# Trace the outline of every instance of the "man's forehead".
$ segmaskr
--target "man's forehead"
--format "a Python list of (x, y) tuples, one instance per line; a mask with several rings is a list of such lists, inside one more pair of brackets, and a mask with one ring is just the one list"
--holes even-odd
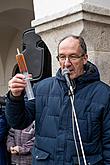
[(65, 48), (69, 49), (67, 48), (75, 49), (80, 48), (80, 45), (79, 40), (72, 37), (69, 37), (65, 39), (59, 44), (59, 48), (60, 50), (63, 49), (67, 49)]
[(58, 45), (61, 46), (66, 45), (67, 44), (71, 44), (69, 43), (74, 44), (79, 44), (79, 40), (75, 38), (71, 37), (69, 37), (65, 39)]

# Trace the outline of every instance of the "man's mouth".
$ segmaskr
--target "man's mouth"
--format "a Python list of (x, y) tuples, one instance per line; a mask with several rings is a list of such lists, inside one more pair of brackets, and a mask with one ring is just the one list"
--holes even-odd
[(69, 69), (70, 72), (74, 72), (74, 70), (73, 69)]

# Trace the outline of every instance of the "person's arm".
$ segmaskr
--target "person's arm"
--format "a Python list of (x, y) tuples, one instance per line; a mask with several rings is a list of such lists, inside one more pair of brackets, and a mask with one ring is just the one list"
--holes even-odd
[(24, 101), (24, 91), (26, 84), (25, 80), (24, 79), (24, 75), (20, 74), (17, 74), (9, 81), (8, 86), (9, 84), (9, 89), (10, 91), (8, 92), (6, 104), (6, 109), (5, 111), (7, 120), (10, 126), (14, 128), (15, 129), (23, 129), (27, 127), (31, 124), (35, 117), (34, 112), (35, 114), (35, 105), (34, 100), (30, 101)]
[(15, 137), (14, 139), (15, 132), (13, 128), (11, 128), (8, 133), (7, 140), (7, 149), (10, 153), (11, 147), (14, 147), (16, 145), (15, 142)]
[(32, 149), (34, 143), (35, 137), (35, 120), (30, 126), (23, 130), (22, 129), (21, 135), (22, 143), (19, 147), (18, 145), (14, 147), (14, 150), (18, 152), (17, 153), (24, 155), (30, 153)]
[(34, 143), (35, 137), (32, 138), (24, 144), (21, 146), (15, 146), (14, 149), (18, 152), (16, 153), (23, 154), (24, 155), (29, 153), (30, 151), (31, 153), (32, 148)]
[(103, 118), (102, 121), (103, 119), (102, 123), (103, 121), (102, 136), (102, 145), (103, 157), (104, 165), (109, 165), (110, 163), (110, 100), (109, 103), (107, 104), (109, 104), (107, 108), (104, 112)]

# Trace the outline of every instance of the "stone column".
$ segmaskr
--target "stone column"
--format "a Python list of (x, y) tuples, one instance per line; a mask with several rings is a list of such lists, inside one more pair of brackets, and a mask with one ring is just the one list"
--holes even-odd
[[(104, 0), (77, 0), (77, 3), (75, 2), (76, 0), (60, 0), (59, 3), (55, 1), (47, 0), (34, 0), (35, 21), (34, 19), (32, 22), (32, 26), (36, 28), (35, 29), (36, 33), (39, 33), (48, 46), (52, 55), (53, 76), (56, 72), (58, 67), (58, 63), (56, 59), (57, 51), (57, 45), (60, 39), (69, 34), (81, 35), (85, 40), (87, 44), (88, 48), (88, 50), (89, 60), (96, 64), (99, 69), (101, 75), (101, 79), (107, 83), (110, 84), (110, 1), (108, 0), (102, 1)], [(44, 1), (45, 1), (44, 5), (42, 7), (42, 5)]]

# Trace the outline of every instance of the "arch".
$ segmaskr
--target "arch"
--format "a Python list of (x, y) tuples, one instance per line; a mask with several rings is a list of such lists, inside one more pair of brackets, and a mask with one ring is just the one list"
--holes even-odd
[(0, 0), (0, 12), (12, 9), (19, 8), (30, 10), (33, 10), (33, 0), (22, 0), (24, 1), (13, 0), (9, 1), (9, 0), (2, 1)]
[[(16, 48), (19, 47), (20, 49), (21, 45), (21, 39), (22, 34), (25, 29), (30, 28), (31, 21), (33, 18), (33, 9), (26, 4), (26, 6), (19, 3), (18, 7), (17, 5), (11, 7), (11, 5), (3, 10), (4, 9), (0, 10), (0, 48), (1, 59), (0, 71), (1, 73), (1, 69), (3, 73), (1, 78), (4, 84), (2, 89), (0, 89), (0, 91), (2, 90), (7, 91), (7, 85), (9, 80), (12, 76), (12, 72), (13, 68), (16, 63), (15, 54), (16, 56)], [(27, 0), (26, 3), (28, 3)], [(23, 3), (24, 4), (24, 0)], [(21, 6), (19, 5), (21, 4)], [(2, 69), (1, 67), (2, 65)]]
[(1, 53), (0, 55), (0, 77), (1, 75), (0, 82), (0, 86), (4, 84), (4, 73), (3, 64), (1, 58)]

